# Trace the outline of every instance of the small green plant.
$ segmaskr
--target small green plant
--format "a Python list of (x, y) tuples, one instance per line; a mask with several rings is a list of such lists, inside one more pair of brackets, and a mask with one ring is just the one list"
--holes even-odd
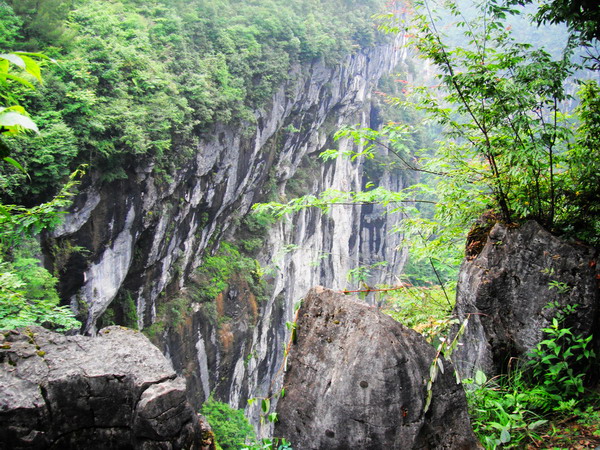
[(533, 378), (550, 393), (556, 396), (557, 401), (581, 398), (584, 392), (584, 379), (587, 372), (595, 361), (596, 355), (592, 347), (593, 334), (586, 337), (573, 334), (569, 328), (562, 327), (561, 322), (558, 318), (554, 318), (551, 325), (543, 330), (546, 334), (546, 339), (540, 342), (530, 355), (531, 359), (529, 364)]
[(242, 448), (241, 450), (292, 450), (291, 443), (284, 439), (274, 438), (273, 439), (267, 438), (255, 442), (247, 446)]
[(202, 413), (207, 419), (212, 428), (219, 446), (224, 450), (238, 450), (246, 447), (249, 442), (256, 442), (256, 437), (253, 428), (244, 415), (242, 410), (238, 410), (231, 408), (228, 404), (215, 400), (212, 396), (202, 405)]
[(195, 300), (202, 302), (211, 302), (221, 293), (229, 287), (229, 282), (235, 274), (240, 275), (248, 284), (250, 288), (259, 300), (265, 296), (266, 284), (263, 278), (264, 272), (257, 260), (244, 255), (236, 245), (226, 242), (222, 242), (220, 247), (214, 255), (210, 255), (205, 258), (203, 264), (198, 268), (194, 282)]
[[(450, 314), (449, 308), (443, 290), (438, 286), (407, 286), (402, 289), (386, 292), (385, 301), (382, 307), (382, 311), (404, 325), (411, 328), (420, 333), (431, 343), (437, 346), (441, 337), (455, 324), (455, 320)], [(450, 291), (453, 299), (453, 291)]]
[(560, 294), (564, 294), (569, 292), (571, 289), (569, 285), (567, 283), (554, 280), (553, 280), (549, 282), (549, 289), (553, 289), (557, 290)]
[(485, 374), (481, 371), (477, 371), (473, 379), (463, 380), (463, 383), (469, 387), (466, 392), (473, 426), (477, 435), (486, 449), (495, 449), (501, 446), (505, 448), (518, 447), (528, 436), (534, 439), (538, 437), (535, 433), (536, 429), (548, 422), (530, 409), (530, 404), (546, 393), (541, 389), (529, 389), (524, 383), (521, 372), (517, 371), (510, 375), (499, 376), (488, 380)]
[[(541, 439), (536, 430), (541, 427), (555, 426), (551, 423), (565, 416), (570, 417), (576, 416), (587, 417), (591, 414), (576, 413), (586, 409), (586, 402), (591, 400), (594, 396), (583, 396), (586, 392), (584, 383), (586, 374), (592, 366), (597, 363), (596, 356), (591, 346), (593, 335), (586, 337), (574, 335), (570, 329), (563, 326), (564, 319), (576, 309), (572, 305), (558, 310), (550, 326), (543, 329), (547, 336), (527, 356), (526, 361), (520, 363), (509, 374), (497, 376), (489, 381), (482, 371), (476, 371), (474, 379), (462, 380), (467, 387), (467, 396), (474, 430), (487, 449), (519, 447), (527, 440), (538, 443)], [(553, 302), (549, 307), (558, 306)]]

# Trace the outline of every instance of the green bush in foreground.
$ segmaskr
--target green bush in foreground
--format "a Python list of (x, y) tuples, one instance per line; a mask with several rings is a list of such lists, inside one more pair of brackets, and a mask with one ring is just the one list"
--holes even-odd
[(533, 442), (541, 440), (538, 432), (542, 429), (546, 433), (553, 422), (559, 421), (566, 416), (586, 418), (583, 412), (591, 404), (598, 401), (598, 394), (588, 395), (584, 387), (584, 377), (590, 367), (597, 362), (595, 353), (591, 348), (592, 335), (586, 337), (573, 335), (570, 329), (562, 326), (563, 314), (553, 320), (550, 327), (543, 329), (547, 337), (530, 353), (528, 362), (519, 366), (509, 374), (498, 376), (488, 380), (484, 372), (478, 371), (473, 379), (463, 381), (472, 388), (466, 390), (472, 422), (476, 434), (487, 449), (521, 447), (527, 439)]
[(255, 441), (256, 437), (253, 428), (244, 415), (242, 410), (236, 410), (230, 407), (228, 404), (217, 401), (211, 397), (202, 405), (202, 414), (205, 415), (215, 434), (218, 445), (224, 450), (238, 450), (244, 447), (247, 442)]

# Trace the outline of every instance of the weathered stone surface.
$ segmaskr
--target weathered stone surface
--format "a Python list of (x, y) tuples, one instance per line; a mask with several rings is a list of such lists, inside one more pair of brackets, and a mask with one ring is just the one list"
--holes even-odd
[(202, 431), (198, 416), (192, 410), (185, 398), (185, 382), (177, 377), (169, 362), (141, 333), (120, 327), (104, 328), (96, 338), (60, 335), (38, 327), (0, 333), (0, 449), (42, 448), (73, 449), (201, 448)]
[[(275, 188), (284, 199), (287, 186), (296, 185), (296, 192), (287, 191), (290, 197), (330, 190), (359, 191), (372, 177), (389, 190), (402, 189), (401, 171), (377, 170), (368, 175), (362, 162), (343, 157), (323, 164), (317, 155), (333, 146), (331, 135), (344, 125), (377, 128), (380, 122), (371, 92), (381, 76), (393, 70), (402, 54), (400, 41), (355, 51), (333, 66), (318, 60), (296, 67), (265, 108), (254, 112), (256, 120), (249, 126), (219, 124), (199, 137), (199, 143), (179, 143), (170, 153), (193, 152), (188, 162), (179, 164), (169, 183), (144, 163), (126, 169), (128, 178), (107, 183), (91, 170), (62, 225), (56, 228), (47, 248), (85, 248), (85, 253), (71, 252), (67, 260), (55, 260), (54, 270), (60, 273), (60, 292), (78, 313), (86, 333), (94, 334), (107, 308), (117, 324), (131, 324), (131, 301), (135, 302), (139, 328), (148, 327), (157, 320), (156, 312), (171, 309), (162, 302), (184, 296), (195, 270), (217, 242), (230, 237), (253, 202), (269, 200), (263, 196)], [(224, 314), (231, 320), (217, 327), (197, 304), (192, 305), (193, 312), (156, 335), (156, 342), (171, 361), (176, 371), (186, 377), (189, 399), (197, 409), (212, 391), (218, 399), (243, 408), (248, 398), (264, 396), (272, 384), (282, 358), (281, 345), (287, 340), (286, 321), (292, 319), (295, 304), (310, 287), (318, 284), (346, 288), (348, 270), (386, 260), (389, 271), (374, 271), (369, 284), (394, 282), (389, 275), (402, 268), (407, 253), (396, 251), (402, 236), (391, 232), (399, 218), (372, 205), (348, 208), (334, 208), (327, 216), (313, 210), (299, 212), (290, 222), (282, 221), (271, 230), (264, 250), (256, 257), (262, 267), (275, 267), (272, 297), (258, 305), (257, 314), (240, 311), (240, 305), (257, 306), (243, 287), (230, 286), (226, 296)], [(351, 137), (336, 142), (341, 152), (355, 148)], [(258, 422), (260, 405), (256, 404), (247, 411)], [(262, 426), (264, 437), (270, 433), (269, 426)], [(47, 262), (55, 259), (48, 251)]]
[[(272, 294), (268, 299), (257, 300), (243, 280), (230, 280), (228, 289), (215, 299), (217, 322), (197, 303), (192, 303), (192, 309), (176, 324), (171, 323), (156, 342), (171, 360), (177, 372), (185, 375), (188, 387), (188, 398), (198, 408), (211, 392), (218, 399), (240, 408), (246, 407), (248, 398), (265, 396), (274, 383), (281, 383), (282, 379), (277, 373), (282, 361), (281, 348), (289, 336), (284, 324), (294, 316), (294, 304), (300, 300), (312, 285), (326, 285), (336, 289), (348, 287), (347, 273), (361, 265), (387, 261), (387, 271), (374, 271), (369, 285), (395, 282), (390, 275), (402, 267), (407, 254), (395, 250), (401, 243), (401, 235), (391, 232), (400, 217), (370, 205), (334, 208), (327, 214), (311, 209), (298, 212), (289, 220), (280, 221), (269, 230), (266, 244), (256, 258), (267, 272)], [(319, 153), (333, 146), (330, 135), (346, 124), (358, 124), (362, 127), (377, 128), (379, 119), (372, 102), (370, 91), (380, 77), (391, 67), (396, 50), (383, 48), (370, 50), (367, 58), (357, 55), (350, 58), (339, 75), (338, 69), (325, 67), (307, 73), (293, 99), (283, 95), (274, 98), (272, 114), (289, 114), (275, 133), (277, 145), (270, 141), (260, 150), (260, 154), (273, 153), (267, 160), (273, 163), (270, 172), (282, 199), (307, 194), (317, 194), (327, 189), (359, 191), (372, 176), (378, 179), (380, 185), (397, 191), (404, 187), (398, 172), (377, 169), (377, 173), (367, 173), (359, 159), (341, 158), (326, 163), (316, 162)], [(269, 166), (254, 166), (254, 155), (245, 170), (253, 178), (248, 188), (227, 188), (228, 196), (218, 201), (228, 205), (241, 192), (246, 197), (261, 190), (261, 183), (255, 179), (261, 171), (269, 171)], [(227, 170), (219, 166), (219, 174), (238, 167), (237, 159), (246, 153), (238, 148), (228, 147), (222, 162), (233, 166)], [(211, 227), (233, 231), (234, 214), (227, 210), (224, 214), (211, 220)], [(174, 239), (179, 239), (179, 230), (189, 233), (180, 239), (189, 248), (197, 237), (192, 228), (175, 225)], [(358, 150), (351, 138), (338, 140), (334, 146), (342, 151)], [(165, 244), (168, 240), (166, 227), (150, 237), (149, 242)], [(260, 403), (255, 403), (246, 410), (255, 424), (259, 421)], [(152, 297), (146, 291), (141, 295), (151, 309), (160, 310), (156, 303), (150, 304)], [(192, 274), (181, 295), (195, 291)], [(132, 269), (127, 276), (140, 277), (147, 269)], [(292, 133), (284, 131), (289, 119), (299, 131)], [(179, 248), (176, 244), (166, 256), (174, 261)], [(189, 186), (203, 186), (199, 175), (194, 177)], [(269, 425), (264, 425), (259, 428), (265, 438), (270, 434)], [(145, 275), (146, 283), (156, 283), (157, 275)], [(222, 181), (232, 185), (237, 178), (225, 175)], [(178, 223), (178, 219), (163, 215), (166, 223)], [(259, 127), (274, 120), (259, 120)], [(202, 190), (206, 193), (213, 189), (212, 183)], [(126, 289), (132, 293), (136, 290), (126, 283)], [(136, 245), (136, 252), (143, 252), (143, 246)], [(173, 273), (165, 264), (161, 270)], [(196, 256), (207, 250), (202, 246)], [(241, 242), (238, 235), (233, 241)], [(284, 188), (294, 186), (293, 191)]]
[[(550, 234), (535, 222), (531, 221), (518, 228), (511, 228), (498, 224), (493, 227), (480, 254), (464, 261), (460, 271), (455, 312), (461, 320), (471, 314), (462, 343), (453, 356), (453, 360), (461, 376), (470, 378), (476, 369), (483, 369), (487, 374), (504, 372), (510, 359), (522, 357), (542, 340), (543, 335), (542, 328), (547, 327), (559, 309), (567, 305), (578, 305), (575, 313), (568, 318), (564, 326), (571, 327), (574, 333), (587, 335), (598, 329), (600, 306), (597, 258), (599, 252), (584, 246), (568, 243)], [(559, 306), (547, 307), (551, 302)]]
[(429, 376), (429, 368), (436, 351), (418, 334), (362, 302), (322, 288), (313, 288), (305, 299), (299, 313), (297, 325), (297, 343), (292, 346), (284, 382), (286, 393), (276, 406), (280, 418), (275, 427), (275, 435), (289, 439), (295, 448), (306, 450), (313, 449), (462, 449), (479, 448), (472, 431), (467, 413), (465, 396), (461, 386), (456, 384), (451, 365), (447, 363), (445, 374), (441, 374), (434, 384), (432, 404), (427, 413), (423, 413), (426, 396), (425, 384)]

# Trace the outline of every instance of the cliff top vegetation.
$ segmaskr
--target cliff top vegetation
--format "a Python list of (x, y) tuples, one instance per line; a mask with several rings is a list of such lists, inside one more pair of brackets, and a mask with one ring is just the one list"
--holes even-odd
[(255, 119), (254, 110), (266, 106), (276, 90), (295, 73), (293, 66), (318, 60), (337, 61), (344, 55), (375, 44), (383, 38), (369, 17), (384, 6), (384, 0), (333, 0), (325, 2), (310, 0), (266, 0), (246, 2), (196, 0), (166, 1), (0, 0), (0, 51), (28, 50), (43, 51), (58, 63), (47, 67), (44, 85), (34, 94), (17, 91), (14, 97), (27, 108), (41, 132), (34, 138), (6, 140), (29, 175), (5, 167), (0, 170), (0, 187), (3, 199), (30, 205), (50, 198), (80, 163), (92, 163), (92, 170), (108, 181), (126, 177), (128, 169), (143, 161), (166, 180), (190, 153), (199, 139), (213, 140), (211, 129), (215, 123), (243, 123), (245, 130), (251, 131)]

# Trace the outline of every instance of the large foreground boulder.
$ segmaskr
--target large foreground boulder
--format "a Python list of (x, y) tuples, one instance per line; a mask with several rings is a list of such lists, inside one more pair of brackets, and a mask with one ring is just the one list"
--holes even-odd
[(370, 450), (381, 449), (464, 449), (479, 448), (468, 418), (466, 400), (461, 386), (456, 383), (450, 363), (445, 364), (445, 373), (439, 375), (433, 386), (433, 400), (428, 411), (424, 413), (426, 398), (426, 383), (429, 378), (429, 369), (436, 352), (421, 336), (373, 308), (352, 298), (321, 288), (313, 288), (303, 302), (297, 323), (297, 343), (292, 346), (284, 381), (285, 395), (277, 404), (278, 421), (275, 426), (275, 435), (290, 440), (295, 449), (347, 450), (352, 449)]
[(571, 328), (573, 334), (586, 336), (598, 330), (600, 305), (598, 266), (596, 262), (598, 251), (579, 244), (569, 243), (552, 235), (535, 222), (531, 221), (518, 228), (495, 224), (489, 233), (480, 240), (485, 244), (479, 254), (473, 254), (464, 261), (459, 274), (455, 312), (461, 320), (469, 317), (466, 332), (453, 356), (455, 366), (462, 377), (471, 377), (478, 368), (489, 374), (504, 373), (512, 358), (524, 358), (543, 338), (543, 328), (548, 327), (556, 315), (568, 305), (575, 306), (575, 312), (567, 317), (563, 326)]
[(119, 327), (110, 327), (101, 331), (97, 337), (63, 336), (35, 326), (14, 331), (0, 331), (0, 449), (178, 449), (203, 448), (201, 422), (186, 401), (184, 380), (177, 377), (167, 359), (139, 332)]

